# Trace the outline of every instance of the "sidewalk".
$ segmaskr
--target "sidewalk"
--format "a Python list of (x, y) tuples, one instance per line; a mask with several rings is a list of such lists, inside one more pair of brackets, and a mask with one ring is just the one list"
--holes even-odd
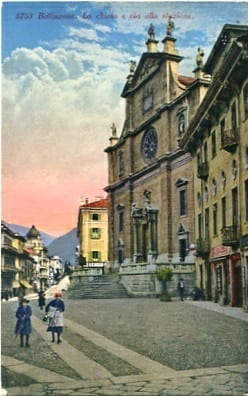
[(226, 315), (233, 318), (248, 322), (248, 312), (245, 312), (242, 308), (226, 306), (222, 306), (217, 303), (215, 303), (208, 301), (199, 301), (185, 300), (186, 303), (189, 303), (199, 307), (205, 309), (219, 313)]

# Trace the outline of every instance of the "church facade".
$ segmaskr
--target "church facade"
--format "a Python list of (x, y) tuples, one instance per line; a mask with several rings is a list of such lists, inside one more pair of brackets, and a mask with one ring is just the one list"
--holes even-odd
[(125, 115), (122, 131), (118, 134), (113, 123), (110, 144), (105, 150), (108, 156), (109, 183), (105, 190), (108, 194), (109, 206), (109, 261), (114, 265), (124, 266), (146, 263), (171, 265), (175, 268), (189, 265), (194, 266), (195, 257), (192, 253), (195, 242), (194, 219), (194, 180), (191, 155), (180, 147), (180, 140), (196, 112), (207, 91), (210, 81), (202, 72), (202, 54), (199, 50), (194, 77), (183, 76), (179, 74), (179, 64), (183, 59), (178, 53), (173, 32), (168, 23), (166, 35), (162, 42), (163, 51), (158, 51), (158, 42), (155, 37), (154, 26), (150, 26), (146, 43), (147, 50), (142, 55), (138, 63), (130, 62), (130, 71), (121, 95), (126, 100)]

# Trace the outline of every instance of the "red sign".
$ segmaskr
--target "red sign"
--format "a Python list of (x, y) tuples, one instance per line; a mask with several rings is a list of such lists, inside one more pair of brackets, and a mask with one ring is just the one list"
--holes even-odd
[(228, 255), (230, 252), (230, 247), (221, 245), (220, 245), (213, 247), (211, 250), (210, 256), (211, 258), (223, 256)]

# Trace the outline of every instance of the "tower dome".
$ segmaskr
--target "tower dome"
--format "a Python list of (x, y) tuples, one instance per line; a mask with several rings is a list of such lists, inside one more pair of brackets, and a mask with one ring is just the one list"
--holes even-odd
[(39, 237), (40, 237), (40, 233), (33, 224), (32, 226), (26, 235), (27, 238), (30, 239), (35, 239)]

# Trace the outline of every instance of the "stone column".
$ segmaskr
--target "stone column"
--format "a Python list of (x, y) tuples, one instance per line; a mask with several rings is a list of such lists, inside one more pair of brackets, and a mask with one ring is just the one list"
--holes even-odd
[(149, 208), (147, 211), (148, 217), (149, 237), (149, 253), (154, 257), (152, 258), (156, 258), (157, 254), (157, 241), (158, 237), (157, 232), (157, 224), (158, 210), (153, 208)]
[(135, 230), (134, 231), (134, 250), (135, 248), (134, 257), (134, 261), (137, 262), (141, 262), (142, 260), (142, 233), (142, 227), (143, 213), (143, 209), (134, 207), (132, 211), (131, 216), (132, 217)]

